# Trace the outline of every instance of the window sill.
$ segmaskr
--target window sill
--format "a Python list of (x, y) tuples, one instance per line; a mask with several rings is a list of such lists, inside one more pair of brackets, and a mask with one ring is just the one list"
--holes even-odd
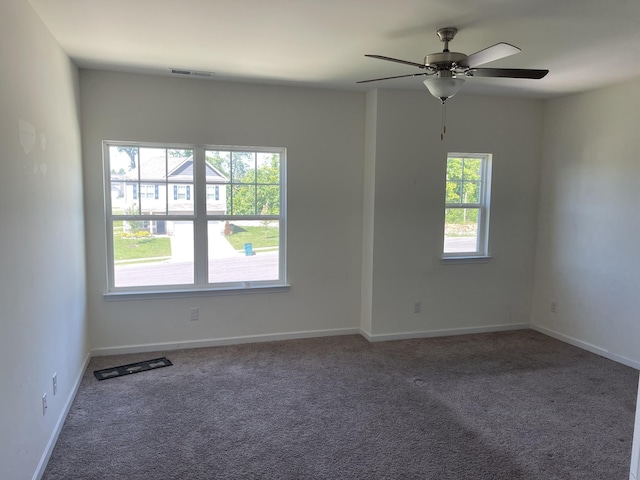
[(444, 257), (441, 259), (441, 263), (446, 264), (479, 264), (488, 263), (494, 257), (490, 256), (458, 256), (456, 257)]
[(107, 292), (103, 294), (103, 298), (108, 301), (155, 299), (208, 296), (237, 295), (275, 293), (280, 293), (289, 291), (291, 285), (274, 285), (223, 288), (213, 289), (197, 289), (173, 290), (151, 291), (127, 291)]

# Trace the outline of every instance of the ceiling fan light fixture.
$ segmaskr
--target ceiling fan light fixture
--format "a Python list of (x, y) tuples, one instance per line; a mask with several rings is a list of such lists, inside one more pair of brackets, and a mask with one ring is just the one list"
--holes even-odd
[(446, 76), (437, 76), (435, 77), (426, 79), (423, 83), (434, 97), (439, 99), (444, 103), (449, 98), (453, 96), (458, 92), (465, 82), (465, 79)]

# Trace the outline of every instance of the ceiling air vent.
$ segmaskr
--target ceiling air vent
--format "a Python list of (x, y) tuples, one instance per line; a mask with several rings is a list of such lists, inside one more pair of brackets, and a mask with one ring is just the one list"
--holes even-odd
[(213, 72), (198, 71), (182, 69), (172, 68), (170, 68), (171, 73), (177, 75), (189, 76), (210, 77), (214, 76)]

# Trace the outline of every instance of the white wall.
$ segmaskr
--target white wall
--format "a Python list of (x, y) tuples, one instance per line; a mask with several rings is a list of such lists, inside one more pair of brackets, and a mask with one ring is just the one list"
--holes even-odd
[[(0, 93), (0, 226), (0, 304), (2, 308), (0, 325), (0, 479), (25, 480), (37, 475), (63, 416), (88, 354), (87, 333), (80, 131), (78, 112), (78, 73), (25, 0), (3, 0), (0, 4), (0, 56), (2, 63)], [(58, 394), (54, 396), (52, 390), (52, 374), (58, 373)], [(49, 408), (43, 417), (41, 398), (46, 391)], [(24, 148), (20, 140), (20, 120), (23, 120)]]
[[(640, 204), (638, 129), (640, 122), (640, 78), (626, 83), (586, 93), (548, 101), (545, 107), (545, 127), (534, 296), (531, 322), (539, 329), (608, 355), (640, 368), (640, 323), (637, 318), (640, 307), (640, 256), (638, 246), (640, 227), (638, 208)], [(551, 312), (551, 302), (557, 302), (557, 313)]]
[[(405, 92), (378, 90), (376, 100), (367, 105), (376, 107), (375, 159), (367, 160), (367, 168), (375, 164), (373, 219), (373, 276), (371, 318), (373, 338), (384, 339), (410, 334), (427, 334), (445, 330), (523, 326), (529, 323), (533, 268), (542, 116), (541, 101), (496, 97), (459, 95), (447, 102), (447, 132), (444, 141), (440, 140), (441, 103), (426, 92)], [(493, 169), (490, 231), (490, 261), (484, 264), (444, 265), (441, 261), (443, 233), (446, 159), (448, 152), (492, 153)], [(422, 302), (422, 313), (414, 314), (414, 302)]]
[[(364, 137), (365, 96), (352, 92), (228, 83), (215, 81), (92, 71), (81, 71), (82, 125), (87, 215), (88, 297), (92, 347), (104, 353), (113, 347), (208, 340), (296, 332), (317, 332), (359, 328)], [(106, 273), (101, 140), (116, 140), (286, 147), (288, 151), (288, 267), (291, 290), (285, 293), (278, 293), (141, 300), (105, 301)], [(200, 308), (200, 321), (189, 321), (189, 308)]]

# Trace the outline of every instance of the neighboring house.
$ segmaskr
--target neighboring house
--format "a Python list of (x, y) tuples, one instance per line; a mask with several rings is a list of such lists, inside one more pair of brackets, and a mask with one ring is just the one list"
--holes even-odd
[[(192, 215), (194, 206), (194, 182), (193, 157), (167, 157), (162, 157), (140, 158), (138, 167), (123, 174), (111, 174), (111, 183), (112, 208), (127, 213), (132, 209), (141, 215)], [(227, 187), (228, 179), (216, 168), (206, 163), (206, 198), (207, 214), (220, 215), (226, 213)], [(158, 221), (156, 222), (145, 222), (144, 228), (155, 234), (172, 234), (174, 221)]]

